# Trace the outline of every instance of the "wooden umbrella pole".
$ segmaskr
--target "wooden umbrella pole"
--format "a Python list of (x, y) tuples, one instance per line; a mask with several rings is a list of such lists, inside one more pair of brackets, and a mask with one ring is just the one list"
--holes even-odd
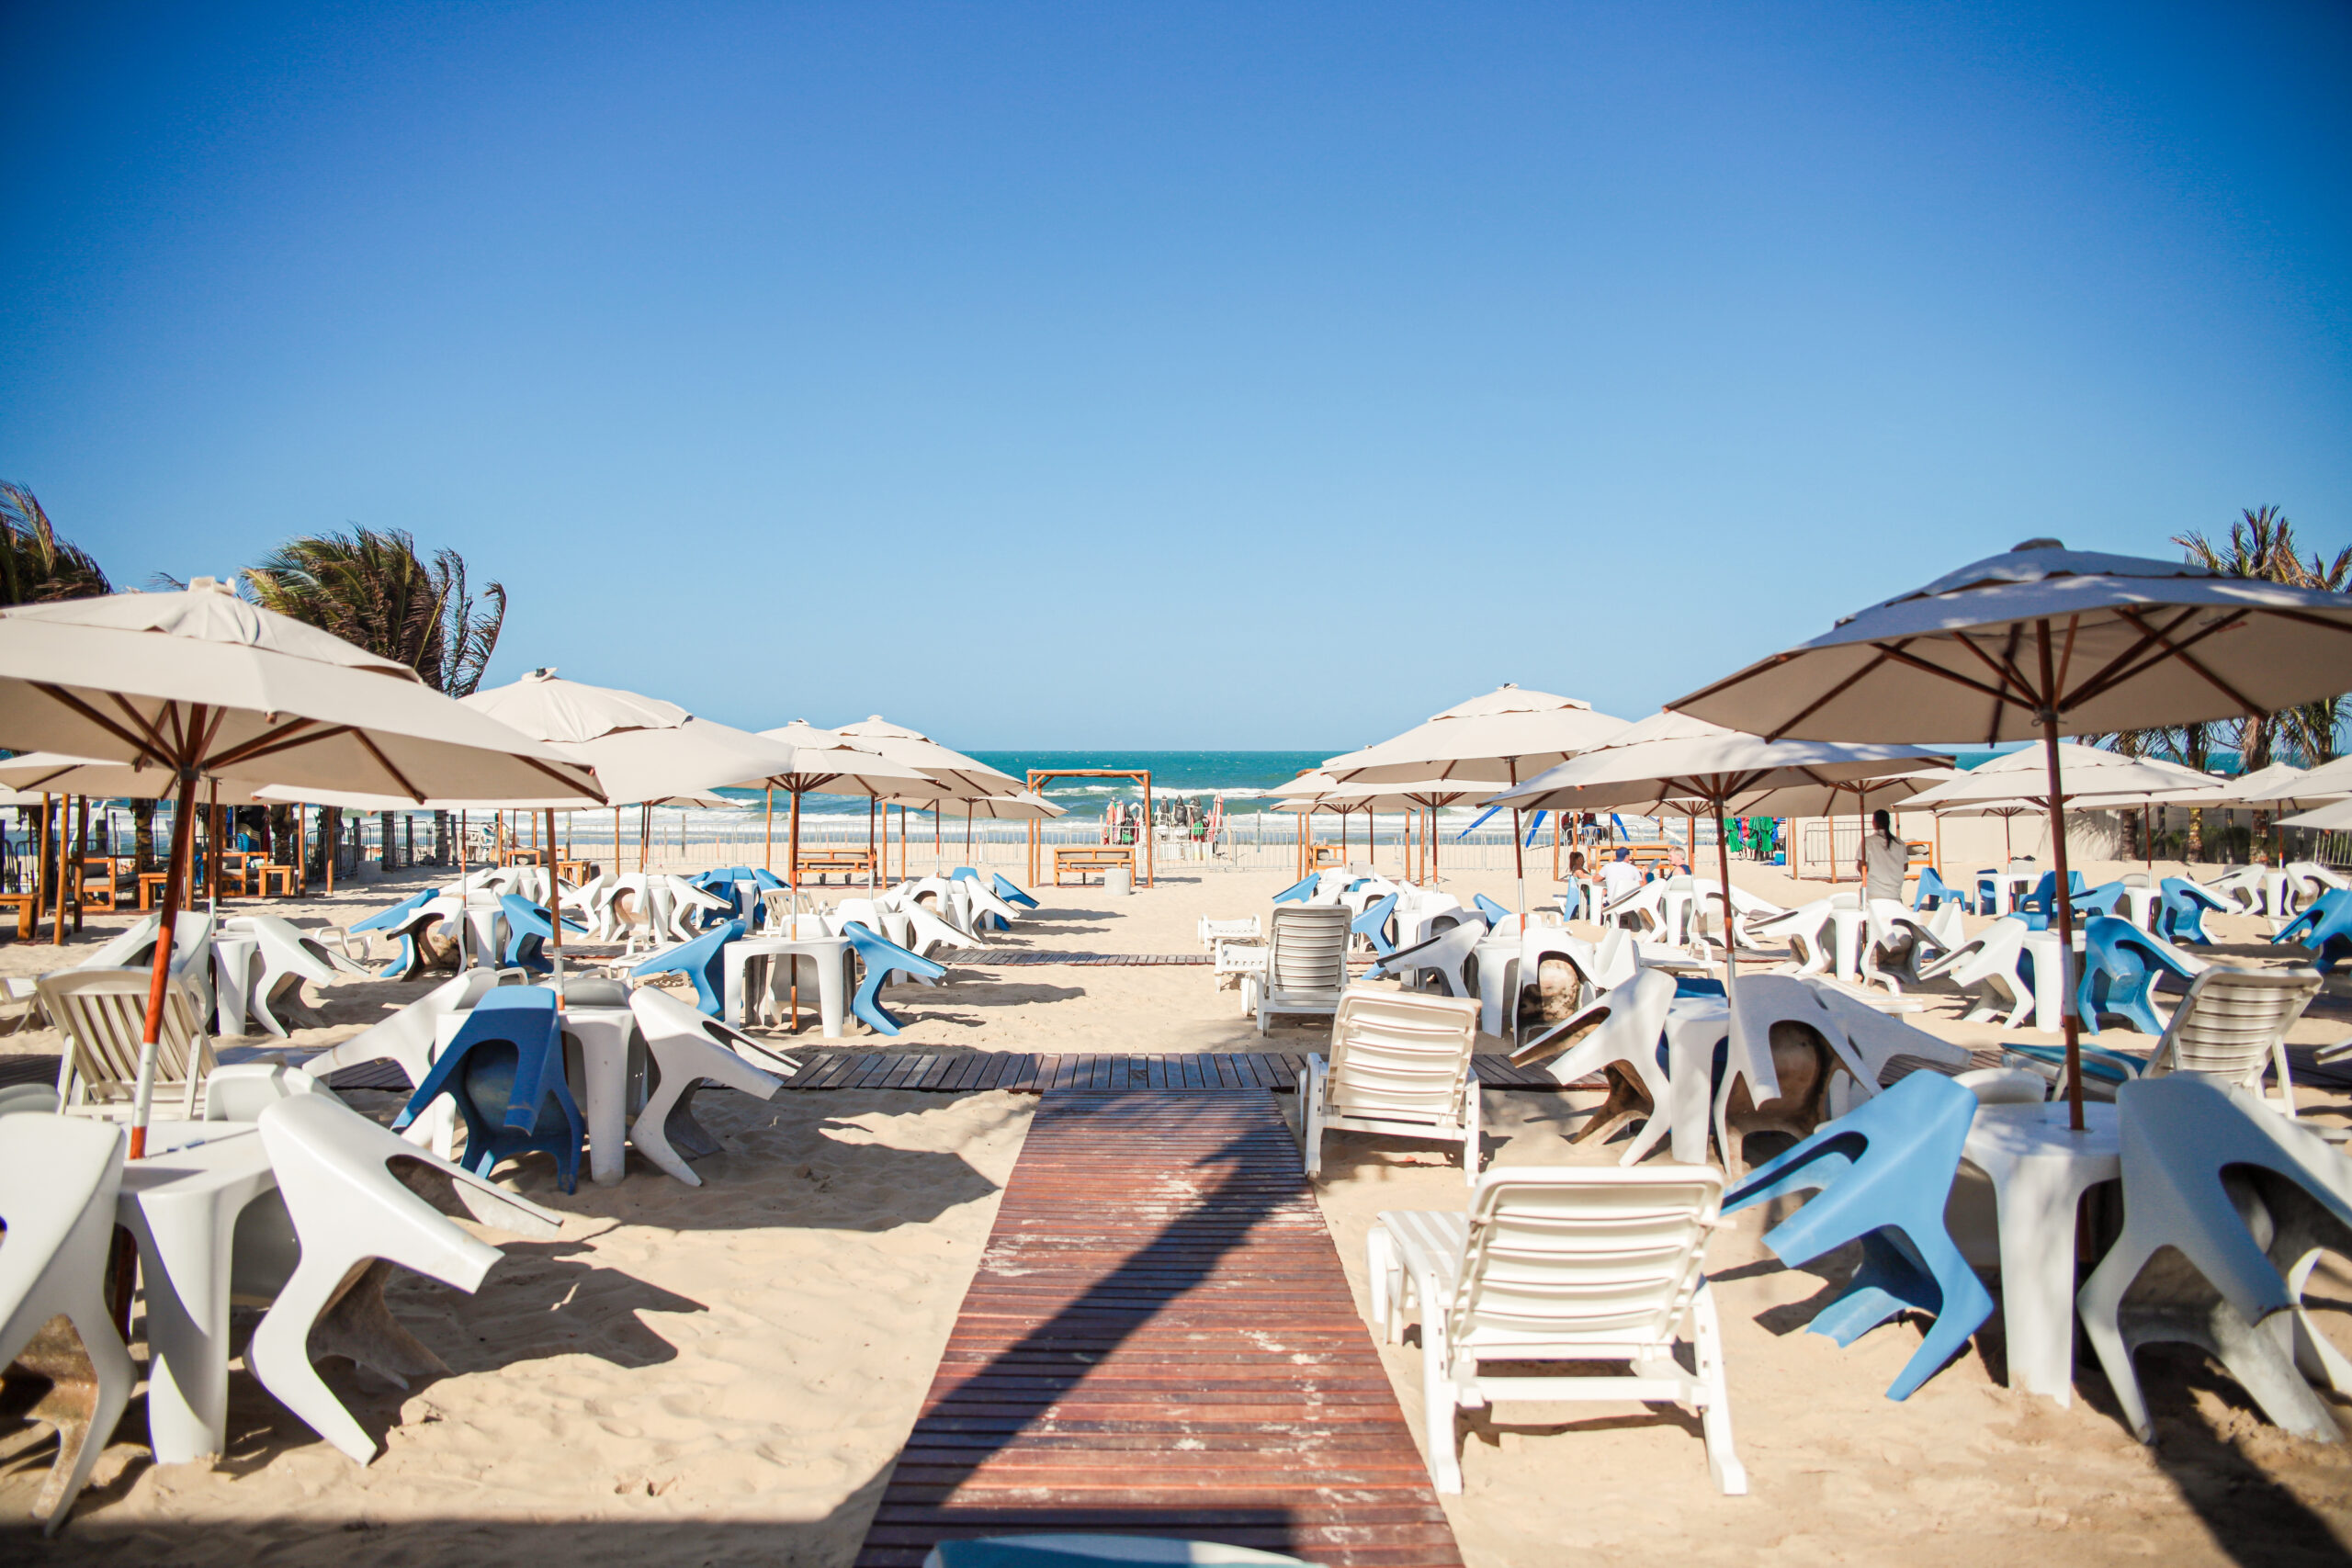
[(1720, 892), (1724, 914), (1725, 950), (1725, 979), (1727, 995), (1736, 974), (1736, 931), (1729, 867), (1727, 836), (1722, 831), (1721, 821), (1726, 804), (1718, 798), (1710, 802), (1717, 825), (1719, 873), (1721, 880)]
[[(143, 1021), (140, 1056), (135, 1080), (128, 1156), (133, 1161), (144, 1156), (163, 1010), (170, 977), (170, 967), (175, 946), (175, 924), (192, 852), (192, 836), (187, 829), (195, 807), (197, 771), (184, 762), (180, 768), (175, 807), (175, 836), (167, 866)], [(193, 708), (187, 732), (191, 736), (208, 736), (212, 727), (206, 722), (206, 709)]]
[(82, 891), (88, 837), (90, 805), (89, 796), (80, 797), (70, 866), (71, 904), (75, 932), (78, 936), (83, 923), (83, 897)]
[[(67, 884), (66, 869), (72, 795), (63, 795), (57, 797), (55, 831), (49, 838), (54, 852), (45, 857), (44, 876), (54, 871), (53, 928), (52, 945), (62, 945), (66, 931)], [(44, 814), (48, 814), (50, 796), (44, 795)]]
[[(2043, 733), (2049, 797), (2048, 802), (2054, 866), (2053, 895), (2059, 934), (2062, 996), (2071, 994), (2065, 981), (2071, 977), (2075, 965), (2071, 884), (2064, 829), (2064, 805), (2055, 684), (2048, 621), (2037, 621), (2041, 704), (2038, 716)], [(2080, 1055), (2079, 1020), (2074, 1008), (2062, 1009), (2070, 1129), (2079, 1133), (2086, 1128)]]
[(795, 789), (789, 793), (789, 807), (786, 884), (792, 892), (792, 902), (796, 917), (798, 912), (797, 881), (800, 866), (798, 853), (801, 792)]
[(552, 970), (551, 978), (560, 1011), (563, 1004), (563, 919), (561, 911), (560, 883), (556, 849), (554, 809), (545, 808), (544, 827), (546, 830), (546, 864), (549, 874), (549, 912), (552, 933), (550, 943)]

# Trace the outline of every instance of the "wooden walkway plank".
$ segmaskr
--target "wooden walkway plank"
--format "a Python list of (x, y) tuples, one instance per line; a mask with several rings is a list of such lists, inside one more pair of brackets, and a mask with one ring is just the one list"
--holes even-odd
[(915, 1568), (941, 1538), (1088, 1529), (1210, 1540), (1285, 1552), (1340, 1568), (1453, 1568), (1462, 1560), (1377, 1353), (1359, 1315), (1286, 1124), (1268, 1094), (1204, 1086), (1245, 1058), (1182, 1057), (1178, 1063), (1100, 1055), (1058, 1062), (1040, 1077), (1135, 1080), (1136, 1092), (1049, 1091), (1039, 1105), (934, 1379), (865, 1539), (858, 1568)]

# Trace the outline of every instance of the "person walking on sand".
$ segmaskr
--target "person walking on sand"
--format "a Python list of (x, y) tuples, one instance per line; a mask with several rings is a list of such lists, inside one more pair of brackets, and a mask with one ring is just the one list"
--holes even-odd
[(1857, 868), (1866, 885), (1865, 900), (1884, 898), (1899, 901), (1908, 864), (1908, 844), (1892, 834), (1890, 812), (1881, 808), (1872, 814), (1872, 831), (1864, 838)]

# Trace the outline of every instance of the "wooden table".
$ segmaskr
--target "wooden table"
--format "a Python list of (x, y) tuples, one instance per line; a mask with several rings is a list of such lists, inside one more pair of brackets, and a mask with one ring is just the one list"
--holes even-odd
[(1053, 863), (1053, 886), (1062, 886), (1065, 871), (1076, 871), (1082, 884), (1089, 872), (1104, 872), (1115, 867), (1123, 867), (1129, 873), (1131, 883), (1136, 868), (1136, 847), (1129, 844), (1110, 845), (1051, 845)]
[(34, 933), (37, 912), (36, 895), (28, 893), (0, 893), (0, 911), (13, 907), (17, 915), (17, 933), (19, 940), (29, 940)]
[(151, 909), (161, 894), (167, 880), (169, 874), (163, 872), (140, 873), (138, 879), (139, 891), (138, 903), (141, 910)]
[(861, 848), (842, 850), (803, 850), (799, 853), (793, 878), (797, 886), (804, 875), (814, 874), (820, 884), (828, 874), (838, 870), (847, 875), (870, 872), (874, 864), (873, 855)]

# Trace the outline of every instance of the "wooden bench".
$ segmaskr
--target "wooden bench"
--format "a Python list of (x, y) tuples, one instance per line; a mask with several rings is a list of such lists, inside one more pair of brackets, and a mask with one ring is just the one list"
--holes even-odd
[(1311, 852), (1310, 870), (1329, 867), (1342, 867), (1348, 863), (1343, 847), (1337, 844), (1317, 843), (1309, 846)]
[(170, 874), (164, 872), (140, 873), (138, 880), (138, 905), (142, 911), (153, 908), (162, 893)]
[(13, 908), (17, 915), (17, 934), (19, 940), (29, 940), (34, 933), (36, 916), (36, 897), (33, 893), (0, 893), (0, 911)]
[(1136, 869), (1136, 846), (1118, 843), (1114, 845), (1051, 845), (1053, 863), (1053, 886), (1063, 886), (1064, 872), (1076, 872), (1082, 886), (1088, 875), (1121, 867), (1126, 870), (1132, 882)]
[(275, 882), (277, 894), (288, 897), (296, 896), (302, 890), (300, 884), (298, 869), (292, 865), (264, 862), (254, 868), (258, 872), (261, 894), (266, 897), (272, 894)]
[(873, 866), (873, 857), (867, 851), (860, 849), (840, 850), (804, 850), (799, 852), (794, 874), (796, 885), (812, 874), (821, 886), (827, 874), (836, 871), (842, 872), (846, 878), (870, 872)]

